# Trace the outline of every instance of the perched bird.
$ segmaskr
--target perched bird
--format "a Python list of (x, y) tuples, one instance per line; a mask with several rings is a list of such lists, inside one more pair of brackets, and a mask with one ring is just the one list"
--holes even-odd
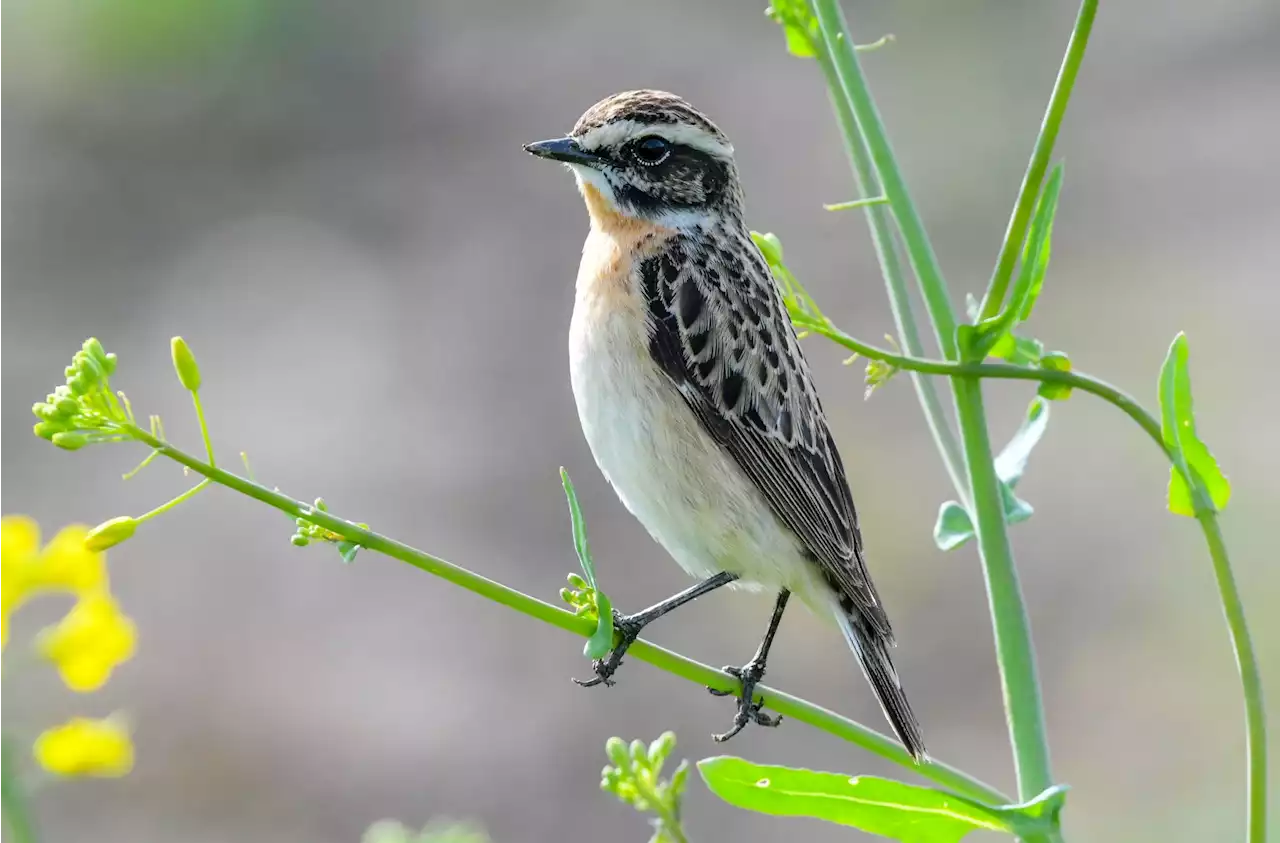
[(733, 728), (716, 739), (728, 740), (750, 722), (777, 725), (753, 698), (789, 596), (794, 593), (815, 613), (836, 620), (898, 737), (917, 761), (925, 757), (922, 735), (888, 654), (894, 642), (888, 618), (869, 575), (850, 490), (804, 355), (767, 264), (748, 234), (732, 145), (714, 123), (680, 97), (649, 89), (611, 95), (587, 110), (567, 137), (525, 145), (530, 154), (565, 163), (575, 176), (591, 220), (577, 279), (569, 345), (571, 381), (582, 428), (599, 467), (626, 506), (685, 571), (703, 581), (644, 612), (615, 618), (621, 641), (607, 657), (593, 663), (596, 677), (585, 685), (608, 684), (624, 653), (649, 621), (727, 583), (778, 594), (770, 626), (755, 656), (742, 668), (725, 668), (742, 683)]

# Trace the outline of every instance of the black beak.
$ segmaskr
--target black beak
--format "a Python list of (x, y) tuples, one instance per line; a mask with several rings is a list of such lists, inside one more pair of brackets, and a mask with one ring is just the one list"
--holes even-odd
[(568, 137), (525, 144), (524, 149), (531, 154), (540, 157), (572, 164), (592, 165), (601, 162), (601, 157), (583, 150), (575, 139)]

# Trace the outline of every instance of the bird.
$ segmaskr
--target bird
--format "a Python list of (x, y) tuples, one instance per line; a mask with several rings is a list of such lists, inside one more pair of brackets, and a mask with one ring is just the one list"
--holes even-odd
[(781, 718), (767, 714), (755, 690), (764, 675), (768, 654), (791, 595), (840, 628), (898, 739), (918, 763), (926, 759), (922, 733), (889, 654), (895, 640), (885, 608), (871, 579), (851, 492), (811, 372), (770, 269), (744, 222), (743, 197), (731, 142), (713, 121), (678, 95), (656, 90), (631, 90), (607, 97), (589, 108), (566, 136), (524, 145), (529, 154), (565, 164), (575, 177), (589, 216), (569, 331), (570, 379), (580, 424), (597, 465), (624, 505), (697, 584), (632, 616), (615, 613), (615, 647), (593, 663), (594, 678), (580, 685), (609, 684), (628, 648), (648, 623), (722, 585), (777, 594), (768, 629), (751, 661), (725, 669), (740, 685), (732, 728), (714, 738), (727, 741), (750, 723), (775, 727)]

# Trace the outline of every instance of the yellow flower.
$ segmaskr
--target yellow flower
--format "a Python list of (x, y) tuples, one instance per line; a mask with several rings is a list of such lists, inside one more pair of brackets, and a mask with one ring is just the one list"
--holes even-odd
[(27, 516), (5, 516), (0, 521), (0, 551), (3, 563), (0, 567), (0, 646), (7, 644), (9, 618), (11, 614), (34, 594), (51, 591), (67, 591), (83, 595), (108, 587), (104, 554), (85, 549), (84, 540), (89, 529), (81, 524), (64, 527), (41, 552), (39, 526)]
[(0, 591), (0, 647), (7, 643), (10, 613), (27, 597), (28, 572), (37, 556), (39, 548), (39, 527), (33, 520), (24, 516), (5, 516), (0, 521)]
[(47, 628), (40, 633), (36, 642), (39, 653), (56, 664), (65, 684), (74, 691), (87, 693), (104, 685), (115, 667), (132, 657), (135, 648), (136, 630), (131, 620), (123, 614), (107, 592), (95, 592), (83, 596), (66, 616), (55, 626)]
[(64, 776), (120, 777), (130, 772), (134, 761), (134, 748), (125, 723), (113, 718), (99, 720), (77, 717), (60, 726), (45, 730), (35, 742), (33, 754), (37, 762), (49, 772)]
[(89, 527), (78, 524), (65, 527), (44, 548), (35, 571), (36, 587), (47, 590), (63, 590), (81, 594), (107, 589), (107, 574), (104, 554), (86, 549), (85, 540)]

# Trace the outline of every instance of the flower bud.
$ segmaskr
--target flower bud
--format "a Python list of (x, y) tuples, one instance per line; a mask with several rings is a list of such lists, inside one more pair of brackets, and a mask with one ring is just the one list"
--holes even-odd
[(84, 434), (77, 431), (66, 431), (53, 434), (51, 440), (54, 445), (65, 450), (74, 451), (79, 449), (90, 442), (89, 438)]
[(34, 425), (33, 430), (34, 434), (40, 438), (50, 441), (52, 441), (53, 436), (68, 429), (66, 424), (61, 422), (41, 421)]
[(616, 736), (610, 738), (606, 743), (606, 753), (610, 759), (619, 770), (625, 770), (630, 768), (630, 760), (627, 745), (624, 740)]
[(310, 544), (310, 539), (304, 535), (299, 533), (293, 535), (291, 538), (291, 543), (297, 547), (304, 547)]
[(59, 414), (64, 417), (70, 417), (76, 415), (81, 409), (80, 404), (74, 398), (68, 397), (60, 397), (54, 402), (52, 402), (57, 409)]
[(199, 390), (201, 383), (201, 378), (198, 366), (191, 350), (183, 338), (179, 336), (171, 339), (171, 349), (174, 368), (183, 387), (193, 392)]
[(106, 369), (107, 355), (104, 348), (99, 340), (95, 338), (90, 338), (85, 340), (82, 346), (82, 350), (96, 361), (104, 370)]
[(85, 548), (90, 551), (97, 552), (103, 551), (128, 539), (135, 533), (138, 521), (130, 516), (121, 516), (104, 522), (93, 528), (86, 534), (84, 542)]

